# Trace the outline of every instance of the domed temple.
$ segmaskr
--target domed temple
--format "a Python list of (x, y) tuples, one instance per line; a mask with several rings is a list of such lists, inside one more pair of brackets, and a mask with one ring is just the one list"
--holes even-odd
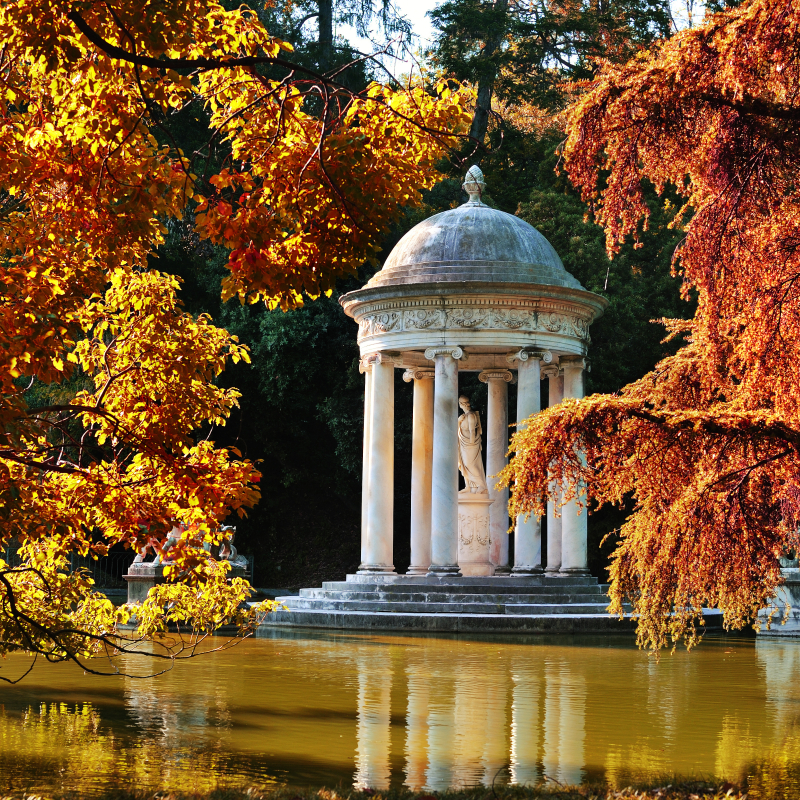
[[(495, 476), (504, 466), (508, 443), (507, 383), (518, 377), (518, 421), (540, 411), (540, 377), (548, 377), (550, 403), (582, 395), (590, 323), (602, 313), (607, 301), (583, 288), (565, 269), (553, 247), (535, 228), (519, 218), (487, 206), (480, 200), (484, 185), (480, 171), (473, 167), (464, 183), (471, 199), (462, 206), (430, 217), (407, 233), (390, 253), (383, 268), (363, 288), (340, 299), (346, 313), (356, 320), (365, 382), (365, 414), (361, 573), (393, 573), (392, 543), (393, 491), (393, 370), (403, 367), (405, 380), (414, 383), (412, 474), (411, 574), (459, 575), (459, 504), (458, 481), (458, 372), (473, 371), (489, 386), (486, 447), (486, 475)], [(548, 541), (548, 571), (586, 575), (586, 516), (573, 504), (550, 524), (552, 542)], [(491, 476), (487, 484), (491, 575), (509, 571), (507, 492), (495, 490)], [(513, 574), (534, 574), (542, 571), (539, 523), (533, 519), (516, 525)], [(462, 513), (472, 521), (480, 515)]]
[[(274, 623), (362, 628), (422, 628), (442, 630), (605, 630), (618, 625), (603, 612), (607, 602), (588, 571), (586, 515), (573, 500), (557, 515), (550, 505), (547, 528), (547, 564), (542, 563), (541, 522), (534, 518), (515, 520), (513, 563), (509, 563), (508, 490), (497, 490), (495, 477), (505, 466), (509, 440), (508, 383), (517, 381), (517, 424), (541, 411), (540, 382), (547, 378), (549, 403), (582, 397), (590, 324), (602, 314), (607, 301), (583, 288), (566, 270), (551, 244), (527, 222), (482, 203), (484, 180), (479, 168), (471, 167), (463, 184), (470, 200), (459, 207), (432, 216), (409, 231), (390, 253), (382, 269), (363, 287), (340, 298), (345, 312), (357, 322), (361, 372), (365, 379), (361, 561), (357, 574), (319, 589), (301, 590), (299, 597), (282, 598), (290, 610), (274, 615)], [(394, 374), (398, 368), (413, 389), (411, 530), (394, 532)], [(476, 372), (488, 388), (488, 416), (484, 424), (458, 391), (460, 372)], [(405, 576), (396, 574), (393, 556), (394, 535), (410, 535), (411, 565)], [(459, 492), (459, 469), (466, 483)]]

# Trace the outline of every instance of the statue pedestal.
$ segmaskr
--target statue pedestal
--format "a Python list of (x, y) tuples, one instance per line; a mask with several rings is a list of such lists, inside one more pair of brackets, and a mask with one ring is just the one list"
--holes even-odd
[(145, 600), (150, 589), (157, 584), (164, 583), (164, 565), (150, 562), (131, 563), (127, 574), (123, 576), (128, 586), (128, 603), (134, 603), (139, 604)]
[[(145, 600), (151, 588), (156, 585), (165, 583), (164, 574), (165, 563), (157, 564), (150, 562), (131, 563), (127, 574), (122, 577), (127, 582), (128, 596), (127, 602), (139, 604)], [(229, 570), (227, 576), (228, 580), (235, 577), (249, 578), (248, 570), (246, 566), (234, 562)]]
[(494, 501), (486, 494), (465, 493), (458, 494), (458, 563), (463, 576), (490, 576), (494, 574), (494, 567), (490, 560), (490, 543), (489, 508)]

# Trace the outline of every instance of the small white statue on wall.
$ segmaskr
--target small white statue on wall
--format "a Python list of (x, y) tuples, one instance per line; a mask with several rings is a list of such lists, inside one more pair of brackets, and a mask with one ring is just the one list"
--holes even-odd
[(487, 494), (488, 490), (482, 458), (482, 431), (479, 413), (471, 409), (470, 400), (462, 395), (459, 399), (459, 405), (463, 412), (458, 419), (458, 465), (466, 485), (462, 492), (476, 494)]

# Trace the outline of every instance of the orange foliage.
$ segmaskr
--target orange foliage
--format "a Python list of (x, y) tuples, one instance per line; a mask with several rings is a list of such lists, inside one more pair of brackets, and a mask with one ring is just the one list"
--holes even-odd
[[(259, 499), (255, 465), (197, 435), (198, 428), (225, 425), (239, 395), (215, 382), (228, 361), (248, 360), (247, 349), (205, 317), (194, 318), (180, 309), (175, 278), (147, 269), (147, 257), (163, 240), (166, 220), (192, 212), (198, 234), (231, 248), (225, 295), (289, 308), (302, 302), (302, 292), (317, 296), (374, 255), (386, 228), (436, 180), (434, 165), (468, 122), (466, 93), (441, 87), (434, 96), (418, 87), (396, 92), (376, 85), (361, 95), (291, 62), (290, 46), (272, 37), (246, 6), (232, 12), (205, 0), (89, 2), (14, 0), (0, 6), (0, 363), (0, 553), (16, 537), (27, 566), (17, 570), (0, 560), (0, 652), (20, 647), (58, 659), (90, 654), (129, 612), (118, 611), (81, 576), (65, 572), (69, 552), (102, 555), (114, 544), (159, 549), (176, 520), (186, 529), (169, 554), (189, 583), (206, 585), (204, 606), (194, 590), (168, 593), (172, 619), (195, 620), (205, 630), (226, 620), (212, 609), (235, 608), (248, 592), (241, 582), (226, 582), (202, 546), (219, 539), (218, 526), (232, 511), (241, 515)], [(215, 175), (196, 176), (192, 161), (172, 144), (162, 119), (193, 102), (211, 110), (211, 137), (229, 142), (230, 156)], [(28, 407), (26, 390), (67, 383), (57, 402)], [(148, 632), (157, 631), (164, 605), (156, 598), (143, 618)]]
[[(611, 611), (620, 612), (627, 597), (639, 619), (639, 642), (656, 648), (684, 637), (693, 643), (704, 605), (722, 608), (728, 628), (753, 623), (781, 580), (779, 557), (800, 547), (800, 392), (800, 129), (800, 7), (789, 0), (746, 0), (739, 9), (709, 17), (704, 26), (683, 32), (622, 66), (606, 65), (588, 93), (571, 108), (564, 166), (607, 231), (610, 253), (649, 216), (642, 189), (646, 179), (660, 188), (672, 183), (687, 200), (675, 223), (691, 215), (674, 261), (686, 296), (696, 292), (699, 307), (692, 321), (666, 321), (670, 336), (684, 337), (685, 345), (652, 372), (615, 395), (568, 401), (534, 418), (526, 431), (515, 437), (516, 456), (505, 477), (516, 482), (512, 508), (541, 514), (550, 476), (570, 486), (583, 485), (591, 502), (618, 503), (632, 496), (635, 508), (623, 526), (611, 569)], [(607, 184), (601, 190), (601, 170), (608, 170)]]

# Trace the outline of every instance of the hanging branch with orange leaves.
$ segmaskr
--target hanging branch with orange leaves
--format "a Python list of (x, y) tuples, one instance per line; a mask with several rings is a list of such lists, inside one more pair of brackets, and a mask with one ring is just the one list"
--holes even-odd
[[(172, 585), (160, 588), (137, 613), (141, 635), (156, 635), (170, 619), (204, 632), (241, 616), (236, 610), (251, 590), (244, 580), (227, 580), (224, 565), (209, 556), (228, 514), (245, 514), (260, 498), (256, 465), (197, 432), (225, 425), (239, 395), (216, 380), (228, 363), (248, 359), (247, 349), (205, 316), (193, 317), (180, 307), (175, 277), (148, 269), (147, 258), (164, 240), (166, 222), (188, 215), (198, 235), (229, 249), (223, 296), (288, 309), (332, 289), (336, 280), (374, 257), (385, 230), (437, 180), (436, 163), (467, 129), (467, 92), (411, 86), (404, 90), (373, 85), (361, 94), (293, 62), (290, 46), (269, 34), (253, 11), (194, 0), (162, 3), (16, 0), (0, 8), (0, 382), (0, 653), (21, 648), (54, 660), (84, 659), (105, 646), (116, 646), (115, 625), (130, 618), (130, 608), (115, 609), (84, 574), (67, 569), (69, 554), (102, 556), (114, 545), (163, 551), (166, 535), (179, 524), (181, 535), (170, 551)], [(192, 105), (203, 105), (210, 115), (209, 139), (228, 148), (222, 161), (179, 150), (164, 121)], [(16, 539), (23, 566), (14, 568), (1, 554)], [(30, 406), (31, 387), (50, 399)]]
[(681, 337), (686, 344), (647, 375), (616, 394), (566, 402), (542, 414), (514, 439), (515, 456), (504, 477), (514, 483), (512, 511), (542, 514), (550, 478), (566, 486), (583, 486), (590, 502), (620, 504), (631, 497), (634, 509), (621, 530), (611, 569), (611, 611), (621, 614), (624, 600), (632, 602), (641, 644), (657, 648), (686, 637), (690, 644), (696, 640), (704, 606), (720, 608), (730, 629), (754, 623), (782, 580), (779, 558), (800, 549), (800, 260), (800, 8), (787, 0), (747, 0), (737, 9), (716, 15), (621, 66), (606, 64), (587, 94), (570, 109), (564, 166), (606, 230), (610, 255), (627, 236), (644, 236), (639, 227), (649, 216), (643, 188), (648, 180), (660, 191), (671, 183), (686, 200), (672, 224), (684, 227), (685, 237), (675, 254), (674, 271), (683, 278), (683, 296), (697, 295), (698, 309), (692, 321), (665, 321), (670, 337)]

